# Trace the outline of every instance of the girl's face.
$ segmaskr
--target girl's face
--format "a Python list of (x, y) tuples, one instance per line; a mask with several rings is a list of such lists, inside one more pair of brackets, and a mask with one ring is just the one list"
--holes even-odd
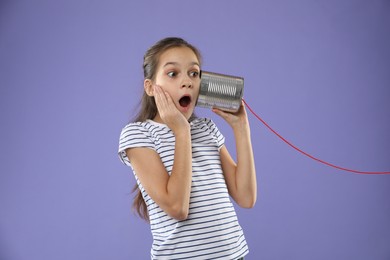
[(189, 47), (174, 47), (163, 52), (160, 57), (154, 84), (161, 86), (164, 91), (168, 92), (177, 108), (188, 120), (193, 113), (199, 92), (200, 84), (200, 67), (198, 59), (194, 52)]

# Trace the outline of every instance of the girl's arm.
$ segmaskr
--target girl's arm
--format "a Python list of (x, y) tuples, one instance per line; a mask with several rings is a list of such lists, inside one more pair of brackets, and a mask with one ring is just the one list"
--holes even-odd
[(226, 122), (232, 127), (236, 142), (237, 164), (232, 158), (225, 146), (221, 147), (220, 154), (222, 166), (229, 193), (239, 206), (246, 208), (250, 208), (254, 206), (257, 198), (257, 190), (256, 173), (253, 153), (250, 135), (250, 127), (244, 105), (242, 103), (238, 113), (227, 113), (217, 109), (212, 110), (225, 119)]
[(174, 161), (171, 175), (168, 174), (157, 152), (148, 148), (136, 148), (128, 149), (126, 153), (136, 173), (139, 180), (150, 197), (170, 216), (178, 220), (183, 220), (187, 218), (189, 210), (189, 205), (191, 188), (192, 168), (192, 151), (191, 144), (190, 125), (183, 115), (177, 110), (169, 95), (163, 92), (161, 88), (157, 87), (155, 91), (155, 97), (160, 117), (174, 133), (175, 137), (175, 142)]

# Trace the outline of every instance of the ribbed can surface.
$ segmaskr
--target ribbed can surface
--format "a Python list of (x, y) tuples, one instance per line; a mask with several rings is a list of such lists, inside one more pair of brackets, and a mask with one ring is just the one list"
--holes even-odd
[(232, 112), (237, 112), (240, 107), (243, 94), (244, 83), (244, 79), (241, 77), (232, 76), (221, 74), (204, 71), (201, 71), (201, 77), (200, 90), (197, 102), (197, 106), (208, 108), (217, 108), (225, 111)]

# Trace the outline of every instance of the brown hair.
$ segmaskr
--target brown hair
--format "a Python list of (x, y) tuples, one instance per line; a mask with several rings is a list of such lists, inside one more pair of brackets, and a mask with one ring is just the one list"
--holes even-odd
[[(198, 59), (199, 63), (201, 63), (201, 57), (200, 53), (197, 48), (190, 44), (182, 38), (173, 37), (169, 37), (161, 40), (156, 43), (147, 50), (144, 56), (143, 66), (144, 80), (149, 79), (154, 81), (156, 74), (160, 57), (162, 53), (169, 49), (176, 47), (185, 47), (189, 48), (194, 52)], [(140, 122), (144, 121), (148, 119), (152, 119), (156, 116), (157, 112), (157, 107), (155, 102), (154, 97), (147, 95), (144, 90), (141, 100), (140, 105), (140, 109), (137, 115), (133, 121), (136, 122)], [(134, 198), (133, 204), (133, 208), (142, 219), (149, 220), (148, 212), (147, 207), (141, 193), (137, 185), (133, 188), (133, 192), (138, 191)]]

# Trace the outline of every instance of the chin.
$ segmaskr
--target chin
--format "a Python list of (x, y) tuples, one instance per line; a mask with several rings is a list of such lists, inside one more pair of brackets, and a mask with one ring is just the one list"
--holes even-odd
[(194, 112), (194, 111), (193, 107), (192, 109), (186, 109), (186, 111), (181, 111), (183, 115), (184, 115), (187, 120), (189, 120), (192, 116)]

